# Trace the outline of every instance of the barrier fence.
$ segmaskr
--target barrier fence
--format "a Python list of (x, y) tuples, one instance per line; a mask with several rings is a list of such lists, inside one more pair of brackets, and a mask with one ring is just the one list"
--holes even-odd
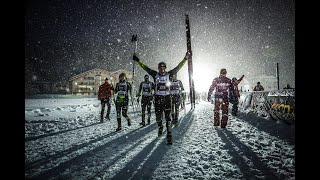
[(290, 124), (294, 123), (295, 119), (295, 89), (282, 89), (284, 90), (264, 91), (242, 92), (239, 100), (239, 106), (242, 110), (246, 110), (250, 108), (254, 112), (260, 115), (265, 117), (269, 115), (272, 119), (277, 120), (281, 120), (286, 123)]

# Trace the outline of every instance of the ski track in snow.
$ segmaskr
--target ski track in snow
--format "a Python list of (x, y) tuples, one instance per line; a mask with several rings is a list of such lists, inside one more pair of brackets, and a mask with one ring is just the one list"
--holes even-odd
[[(227, 129), (213, 127), (213, 105), (207, 102), (196, 104), (196, 109), (191, 110), (188, 104), (186, 111), (180, 111), (179, 125), (172, 130), (173, 138), (173, 145), (166, 145), (166, 127), (164, 123), (164, 134), (158, 138), (157, 134), (158, 130), (153, 111), (150, 125), (140, 128), (141, 117), (139, 113), (128, 113), (133, 125), (128, 127), (126, 120), (122, 116), (122, 124), (123, 130), (115, 133), (116, 125), (116, 115), (112, 105), (111, 120), (100, 125), (99, 120), (100, 104), (96, 101), (85, 99), (81, 105), (59, 106), (58, 100), (49, 102), (44, 100), (40, 104), (26, 106), (26, 128), (25, 155), (25, 178), (42, 179), (295, 179), (295, 151), (294, 144), (290, 143), (274, 134), (262, 130), (247, 122), (245, 113), (237, 117), (230, 116)], [(38, 112), (47, 113), (47, 116), (37, 116)], [(70, 112), (70, 108), (75, 110)], [(55, 131), (45, 129), (54, 129)]]

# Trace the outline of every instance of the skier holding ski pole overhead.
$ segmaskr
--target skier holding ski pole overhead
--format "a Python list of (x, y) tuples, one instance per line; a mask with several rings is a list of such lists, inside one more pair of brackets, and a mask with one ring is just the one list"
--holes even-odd
[(190, 56), (190, 53), (187, 52), (183, 60), (173, 69), (169, 71), (166, 71), (166, 63), (161, 61), (158, 65), (158, 72), (149, 68), (149, 67), (142, 63), (136, 55), (135, 53), (133, 56), (133, 60), (137, 62), (140, 67), (144, 70), (151, 76), (153, 77), (155, 85), (155, 92), (154, 96), (155, 104), (155, 108), (156, 120), (159, 128), (158, 131), (158, 136), (161, 136), (163, 131), (162, 118), (161, 118), (164, 111), (165, 115), (167, 132), (167, 144), (172, 144), (171, 123), (171, 103), (172, 105), (171, 99), (170, 86), (172, 79), (173, 75), (178, 73), (178, 72), (183, 66), (186, 63)]

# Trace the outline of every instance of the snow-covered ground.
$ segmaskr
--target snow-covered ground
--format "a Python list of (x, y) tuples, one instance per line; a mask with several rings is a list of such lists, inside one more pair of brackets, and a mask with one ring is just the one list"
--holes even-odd
[(115, 132), (117, 125), (114, 104), (111, 111), (111, 121), (100, 124), (100, 102), (95, 98), (44, 98), (40, 99), (25, 99), (25, 175), (26, 179), (145, 179), (295, 179), (295, 124), (290, 125), (260, 117), (247, 110), (240, 113), (238, 117), (230, 117), (227, 129), (213, 128), (213, 104), (206, 102), (199, 102), (194, 110), (190, 110), (190, 105), (186, 105), (186, 109), (180, 112), (180, 124), (173, 129), (173, 145), (167, 145), (165, 134), (158, 138), (154, 112), (152, 114), (151, 125), (141, 128), (139, 124), (141, 120), (139, 112), (129, 108), (129, 116), (132, 120), (132, 126), (128, 127), (124, 118), (122, 118), (123, 131)]

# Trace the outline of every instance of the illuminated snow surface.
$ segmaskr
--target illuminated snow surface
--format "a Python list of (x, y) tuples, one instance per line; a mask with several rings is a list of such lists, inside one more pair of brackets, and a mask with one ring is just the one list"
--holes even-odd
[(141, 128), (139, 124), (141, 120), (139, 112), (134, 112), (131, 105), (129, 115), (133, 125), (129, 127), (122, 116), (122, 123), (123, 131), (115, 132), (117, 126), (115, 108), (112, 103), (111, 120), (100, 124), (100, 102), (95, 98), (43, 98), (41, 99), (25, 99), (25, 179), (153, 179), (295, 179), (295, 143), (294, 124), (290, 125), (265, 118), (258, 117), (247, 109), (244, 113), (240, 107), (240, 113), (238, 117), (229, 116), (229, 121), (226, 129), (217, 128), (213, 127), (213, 104), (206, 102), (198, 102), (194, 110), (190, 110), (190, 103), (185, 110), (180, 111), (179, 125), (173, 129), (173, 145), (167, 145), (165, 131), (162, 136), (157, 137), (157, 128), (154, 112), (152, 112), (151, 124)]

